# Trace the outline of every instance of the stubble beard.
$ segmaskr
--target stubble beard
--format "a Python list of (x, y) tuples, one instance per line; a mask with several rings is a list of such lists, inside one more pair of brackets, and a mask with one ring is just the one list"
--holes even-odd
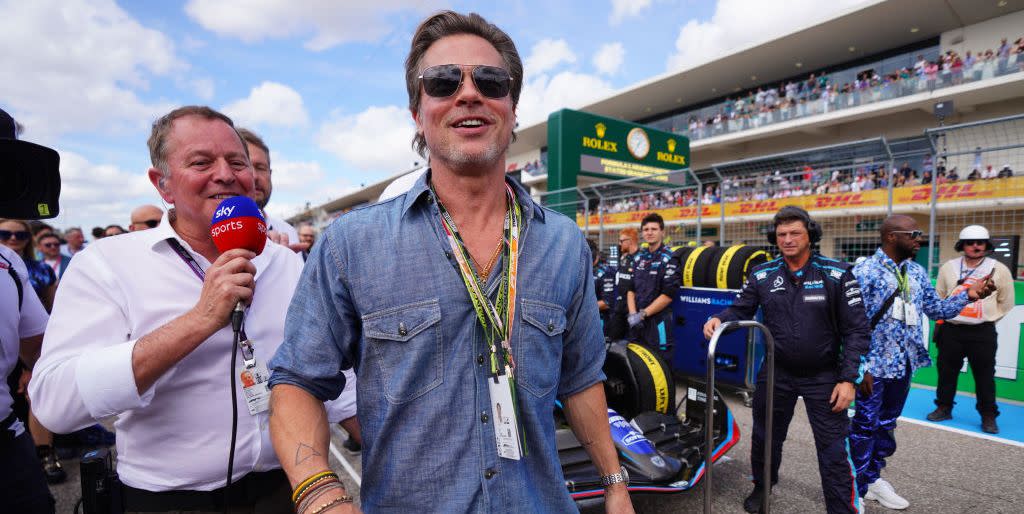
[(444, 162), (454, 171), (469, 174), (478, 174), (486, 171), (498, 161), (503, 159), (511, 142), (511, 131), (503, 140), (490, 143), (482, 152), (472, 152), (466, 151), (465, 147), (455, 144), (450, 137), (443, 137), (438, 142), (437, 149), (431, 149), (429, 155), (433, 158)]

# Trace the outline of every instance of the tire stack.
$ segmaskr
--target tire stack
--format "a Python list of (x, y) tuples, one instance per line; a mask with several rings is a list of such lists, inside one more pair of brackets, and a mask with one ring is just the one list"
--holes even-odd
[(741, 289), (750, 269), (771, 259), (771, 255), (757, 247), (745, 245), (736, 245), (728, 247), (706, 247), (686, 248), (677, 250), (679, 257), (683, 287), (699, 287), (723, 289)]
[(609, 348), (603, 370), (607, 377), (605, 387), (608, 406), (627, 419), (631, 419), (640, 413), (653, 411), (665, 414), (671, 413), (675, 408), (675, 383), (669, 365), (655, 352), (637, 343), (618, 343)]

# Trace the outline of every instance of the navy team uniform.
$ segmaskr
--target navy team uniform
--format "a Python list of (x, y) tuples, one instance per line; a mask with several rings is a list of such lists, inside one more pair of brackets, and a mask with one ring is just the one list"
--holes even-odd
[[(715, 316), (724, 322), (752, 318), (759, 307), (763, 309), (763, 319), (775, 340), (776, 370), (772, 448), (772, 485), (777, 482), (782, 449), (798, 395), (803, 397), (814, 437), (823, 491), (828, 513), (863, 512), (862, 501), (855, 485), (854, 472), (847, 439), (850, 423), (846, 409), (836, 414), (831, 411), (830, 397), (837, 383), (845, 381), (857, 384), (861, 381), (863, 360), (870, 347), (870, 326), (866, 316), (858, 283), (849, 264), (814, 253), (802, 269), (792, 273), (781, 257), (752, 269), (733, 305)], [(758, 375), (754, 399), (754, 421), (751, 461), (755, 484), (762, 484), (766, 377), (766, 369), (762, 368)]]
[(617, 271), (615, 267), (610, 266), (604, 262), (599, 262), (594, 269), (595, 292), (598, 300), (606, 303), (608, 309), (600, 313), (602, 324), (605, 329), (606, 336), (610, 318), (615, 311), (617, 294), (616, 285), (616, 279)]
[[(626, 290), (634, 292), (637, 311), (648, 306), (662, 293), (675, 300), (681, 281), (679, 270), (679, 262), (670, 249), (663, 244), (653, 253), (646, 247), (642, 248), (634, 258), (628, 271)], [(670, 305), (658, 313), (648, 317), (640, 325), (629, 329), (629, 338), (657, 351), (670, 363), (674, 343), (672, 331), (674, 317)]]
[(614, 305), (609, 311), (608, 317), (604, 324), (604, 333), (607, 338), (614, 341), (625, 339), (627, 335), (628, 327), (627, 319), (628, 311), (626, 296), (628, 288), (630, 265), (636, 254), (621, 255), (618, 265), (614, 270)]

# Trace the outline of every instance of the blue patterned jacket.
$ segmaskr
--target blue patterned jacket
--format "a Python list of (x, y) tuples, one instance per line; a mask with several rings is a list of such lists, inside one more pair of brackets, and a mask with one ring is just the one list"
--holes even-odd
[[(907, 326), (904, 321), (892, 319), (891, 306), (889, 312), (884, 315), (872, 333), (870, 350), (867, 357), (865, 371), (877, 378), (900, 378), (920, 368), (931, 364), (921, 325)], [(896, 278), (893, 271), (898, 265), (879, 248), (872, 256), (855, 266), (853, 272), (860, 285), (867, 317), (871, 319), (889, 296), (897, 288)], [(954, 318), (969, 302), (966, 291), (944, 300), (937, 295), (925, 269), (914, 261), (904, 261), (910, 278), (910, 302), (920, 312), (934, 320)]]

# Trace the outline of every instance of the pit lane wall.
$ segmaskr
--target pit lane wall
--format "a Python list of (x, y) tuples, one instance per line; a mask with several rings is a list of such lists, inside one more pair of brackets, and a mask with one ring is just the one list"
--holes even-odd
[[(676, 347), (671, 365), (674, 372), (684, 375), (703, 377), (707, 351), (707, 343), (702, 334), (702, 325), (707, 318), (731, 305), (738, 291), (734, 290), (682, 287), (672, 305), (676, 321), (674, 332)], [(1024, 402), (1024, 291), (1024, 282), (1014, 282), (1017, 306), (997, 324), (998, 344), (996, 363), (996, 389), (998, 398)], [(754, 336), (753, 344), (748, 344), (748, 335), (741, 331), (722, 336), (716, 354), (718, 365), (717, 378), (718, 382), (746, 389), (752, 389), (757, 370), (761, 367), (764, 352), (759, 333)], [(930, 337), (935, 323), (927, 323), (925, 327), (925, 340), (934, 365), (916, 371), (912, 383), (935, 387), (937, 383), (937, 351)], [(958, 382), (958, 391), (973, 393), (975, 389), (973, 377), (965, 365)]]

